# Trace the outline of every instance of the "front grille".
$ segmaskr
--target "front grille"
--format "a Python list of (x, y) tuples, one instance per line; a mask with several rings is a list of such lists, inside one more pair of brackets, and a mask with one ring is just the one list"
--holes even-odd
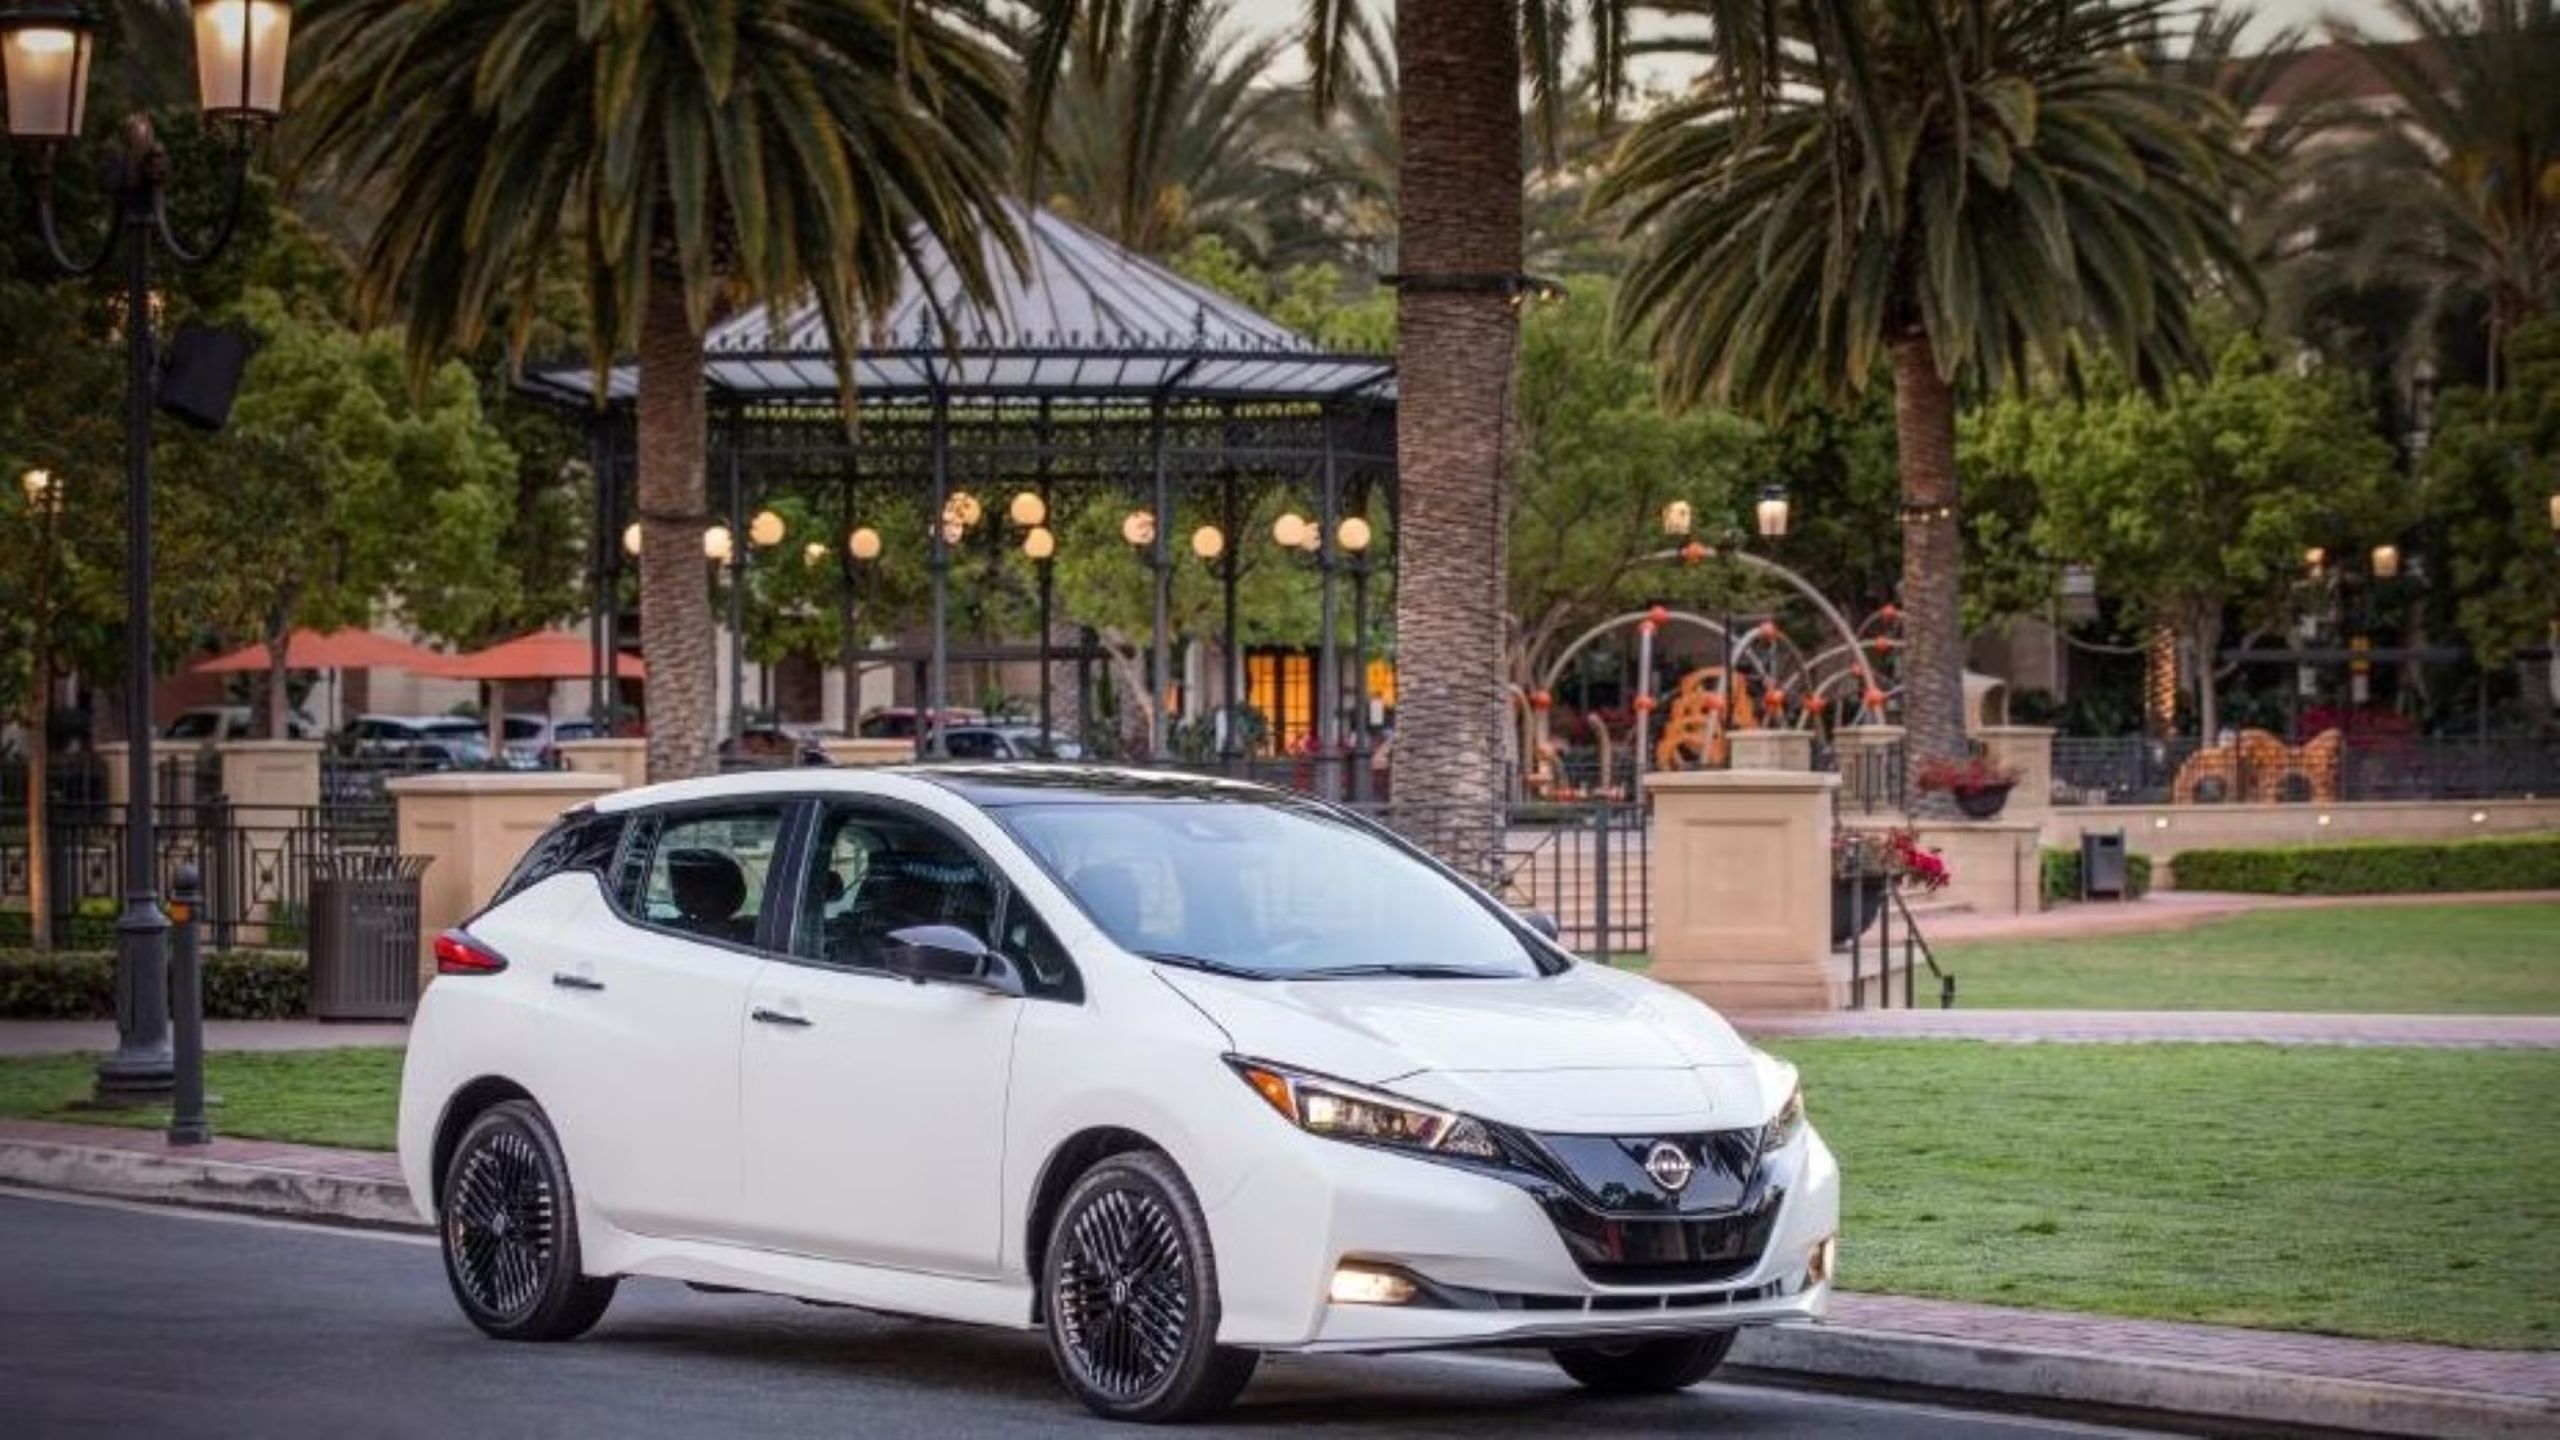
[(1731, 1279), (1755, 1267), (1767, 1245), (1785, 1196), (1782, 1188), (1764, 1187), (1753, 1207), (1723, 1215), (1688, 1218), (1628, 1218), (1600, 1214), (1570, 1195), (1552, 1193), (1540, 1196), (1541, 1203), (1582, 1273), (1596, 1282), (1637, 1285), (1709, 1284)]
[[(1529, 1185), (1585, 1277), (1600, 1283), (1638, 1285), (1714, 1284), (1745, 1273), (1757, 1264), (1774, 1229), (1786, 1193), (1782, 1178), (1760, 1160), (1760, 1130), (1754, 1128), (1674, 1135), (1606, 1136), (1514, 1133), (1520, 1148), (1546, 1182)], [(1662, 1185), (1646, 1172), (1646, 1158), (1664, 1145), (1676, 1147), (1694, 1168), (1686, 1183), (1675, 1188)]]

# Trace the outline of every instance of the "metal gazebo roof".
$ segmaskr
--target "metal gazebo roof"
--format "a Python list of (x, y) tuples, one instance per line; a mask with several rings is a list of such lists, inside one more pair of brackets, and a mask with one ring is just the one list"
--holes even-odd
[[(1008, 202), (1029, 257), (1021, 268), (991, 240), (982, 241), (994, 294), (986, 307), (969, 299), (947, 252), (918, 230), (912, 265), (894, 307), (877, 318), (853, 358), (855, 389), (864, 399), (916, 401), (937, 395), (1109, 404), (1149, 401), (1273, 403), (1392, 397), (1393, 363), (1384, 355), (1329, 351), (1266, 316), (1045, 210)], [(814, 301), (784, 310), (762, 305), (717, 324), (706, 337), (705, 376), (711, 393), (740, 401), (834, 402), (840, 393), (836, 366)], [(527, 377), (530, 389), (584, 405), (593, 402), (594, 374), (584, 365), (544, 367)], [(637, 395), (637, 367), (625, 363), (610, 372), (608, 398), (625, 404)]]

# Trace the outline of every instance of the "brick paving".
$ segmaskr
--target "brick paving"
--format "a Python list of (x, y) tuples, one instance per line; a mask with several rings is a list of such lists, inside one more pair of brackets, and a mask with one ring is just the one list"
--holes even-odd
[(1951, 1010), (1923, 1009), (1731, 1016), (1738, 1029), (1755, 1038), (1951, 1039), (2023, 1043), (2227, 1043), (2487, 1049), (2560, 1049), (2560, 1016), (2398, 1015), (2294, 1012)]
[(1836, 1296), (1830, 1323), (1893, 1333), (1927, 1335), (2000, 1345), (2106, 1355), (2112, 1358), (2200, 1364), (2560, 1401), (2560, 1351), (2496, 1351), (2407, 1342), (2390, 1342), (2178, 1322), (2151, 1321), (1880, 1295), (1844, 1294)]

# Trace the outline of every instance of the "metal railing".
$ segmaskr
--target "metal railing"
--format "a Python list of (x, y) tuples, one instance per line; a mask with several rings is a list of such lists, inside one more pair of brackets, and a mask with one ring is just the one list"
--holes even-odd
[[(1901, 922), (1899, 944), (1903, 985), (1902, 1004), (1905, 1009), (1917, 1008), (1917, 978), (1924, 965), (1936, 983), (1938, 1008), (1953, 1008), (1956, 996), (1956, 977), (1941, 965), (1901, 891), (1889, 877), (1854, 874), (1846, 878), (1850, 886), (1850, 934), (1846, 942), (1849, 968), (1847, 1005), (1852, 1009), (1867, 1008), (1869, 946), (1866, 932), (1873, 927), (1872, 967), (1878, 1008), (1892, 1008), (1897, 916)], [(1866, 904), (1872, 888), (1883, 893), (1874, 922), (1866, 920)]]
[[(156, 865), (163, 894), (173, 892), (179, 869), (192, 865), (200, 874), (204, 898), (200, 915), (214, 948), (301, 946), (308, 934), (311, 875), (316, 865), (341, 856), (391, 853), (394, 832), (386, 811), (321, 807), (248, 807), (215, 800), (165, 806), (156, 814)], [(34, 856), (23, 823), (0, 828), (0, 904), (27, 901), (32, 866), (45, 862), (52, 883), (48, 895), (57, 943), (70, 948), (109, 948), (122, 890), (126, 814), (122, 806), (66, 806), (48, 816), (46, 857)]]
[(2064, 804), (2226, 803), (2254, 795), (2282, 802), (2494, 799), (2560, 795), (2560, 740), (2529, 737), (2364, 737), (2351, 737), (2338, 747), (2333, 765), (2292, 746), (2278, 756), (2250, 747), (2217, 747), (2227, 757), (2191, 774), (2185, 797), (2180, 794), (2179, 775), (2204, 748), (2198, 739), (2058, 737), (2054, 742), (2054, 802)]

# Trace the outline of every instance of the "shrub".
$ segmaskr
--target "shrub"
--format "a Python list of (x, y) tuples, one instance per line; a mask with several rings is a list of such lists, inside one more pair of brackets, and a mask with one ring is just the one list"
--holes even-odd
[(2180, 889), (2299, 895), (2345, 895), (2560, 889), (2560, 836), (2525, 836), (2437, 842), (2349, 842), (2321, 845), (2186, 850), (2175, 858), (2175, 882)]
[[(77, 901), (73, 913), (66, 921), (57, 921), (53, 938), (57, 946), (78, 950), (111, 950), (117, 942), (115, 924), (120, 902), (108, 897), (93, 897)], [(28, 946), (33, 942), (30, 918), (24, 909), (0, 911), (0, 949)]]
[[(48, 954), (19, 950), (0, 950), (0, 1019), (112, 1019), (115, 1013), (115, 955), (112, 951), (68, 950)], [(208, 1019), (284, 1019), (304, 1014), (308, 1004), (308, 962), (305, 954), (285, 951), (215, 952), (204, 957), (204, 1009)]]
[[(2076, 849), (2046, 848), (2041, 853), (2041, 892), (2046, 903), (2077, 901), (2081, 895), (2081, 855)], [(2152, 862), (2148, 855), (2136, 852), (2127, 854), (2127, 887), (2130, 898), (2140, 898), (2150, 891), (2152, 879)]]

